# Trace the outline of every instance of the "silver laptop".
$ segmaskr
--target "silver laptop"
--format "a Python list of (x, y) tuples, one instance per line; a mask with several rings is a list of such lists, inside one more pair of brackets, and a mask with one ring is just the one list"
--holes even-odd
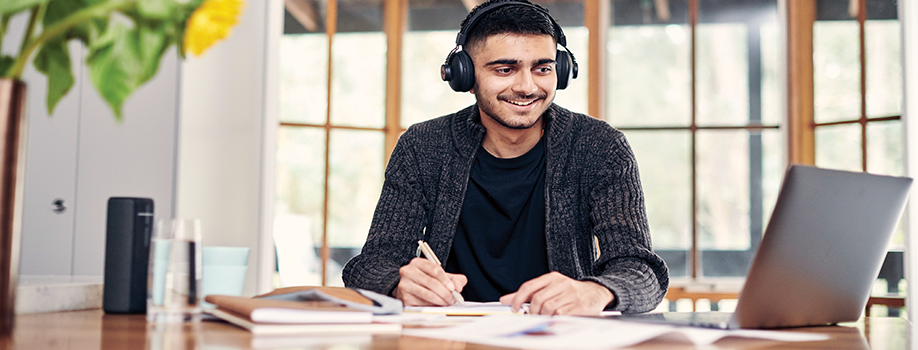
[(912, 179), (824, 169), (804, 166), (790, 166), (787, 171), (771, 218), (749, 271), (734, 313), (710, 312), (681, 313), (677, 312), (625, 315), (622, 319), (719, 328), (776, 328), (825, 325), (857, 320), (861, 315), (885, 257), (889, 243), (905, 206)]

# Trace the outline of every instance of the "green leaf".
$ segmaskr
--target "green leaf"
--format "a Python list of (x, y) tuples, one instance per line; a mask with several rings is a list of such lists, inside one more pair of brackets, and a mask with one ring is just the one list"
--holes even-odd
[(13, 65), (15, 61), (13, 57), (6, 55), (0, 55), (0, 77), (5, 77), (9, 70)]
[(133, 29), (129, 29), (122, 24), (115, 24), (99, 38), (95, 42), (90, 51), (87, 61), (92, 81), (102, 96), (113, 109), (116, 119), (122, 120), (121, 107), (126, 99), (140, 86), (154, 76), (158, 68), (159, 62), (167, 47), (167, 43), (161, 30), (147, 26), (139, 26)]
[(72, 87), (74, 83), (74, 79), (71, 68), (71, 62), (69, 52), (66, 41), (62, 40), (48, 41), (37, 54), (34, 61), (34, 64), (37, 70), (45, 74), (48, 78), (48, 85), (47, 106), (48, 114), (51, 115), (56, 105), (60, 100)]
[(138, 11), (143, 17), (147, 18), (164, 19), (169, 18), (174, 11), (176, 5), (174, 1), (154, 0), (138, 0)]
[[(51, 0), (46, 8), (45, 14), (42, 21), (42, 27), (47, 28), (68, 17), (77, 11), (94, 5), (105, 0)], [(94, 19), (78, 25), (68, 31), (64, 35), (64, 39), (79, 39), (87, 46), (106, 29), (108, 23), (108, 19)]]
[(16, 13), (25, 9), (33, 7), (37, 5), (48, 3), (49, 0), (2, 0), (0, 3), (0, 14), (5, 14)]
[(166, 28), (162, 25), (154, 25), (152, 26), (143, 26), (139, 28), (139, 32), (140, 50), (143, 67), (145, 72), (144, 81), (151, 79), (156, 73), (161, 59), (171, 42), (167, 39)]

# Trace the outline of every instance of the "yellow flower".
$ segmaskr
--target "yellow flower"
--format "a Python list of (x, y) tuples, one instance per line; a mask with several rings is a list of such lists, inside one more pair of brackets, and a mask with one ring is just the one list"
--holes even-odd
[(244, 0), (205, 0), (192, 14), (187, 21), (184, 36), (184, 52), (190, 52), (198, 56), (211, 46), (216, 42), (225, 38), (229, 35), (233, 26), (237, 23), (237, 19), (244, 5)]

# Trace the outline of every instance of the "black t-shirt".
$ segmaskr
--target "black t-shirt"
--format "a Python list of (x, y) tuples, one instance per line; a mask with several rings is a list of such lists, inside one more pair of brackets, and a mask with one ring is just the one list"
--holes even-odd
[(545, 203), (544, 199), (545, 173), (545, 155), (544, 140), (540, 141), (532, 150), (517, 158), (503, 159), (495, 157), (483, 149), (479, 151), (472, 167), (468, 186), (451, 252), (446, 265), (446, 272), (465, 274), (469, 281), (462, 293), (465, 299), (471, 301), (497, 301), (500, 296), (517, 291), (521, 283), (549, 272), (545, 236)]

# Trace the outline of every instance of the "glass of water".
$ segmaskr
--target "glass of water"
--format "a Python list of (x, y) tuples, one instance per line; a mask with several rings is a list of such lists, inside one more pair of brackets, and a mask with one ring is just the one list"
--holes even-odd
[(192, 322), (200, 321), (201, 312), (199, 296), (202, 278), (202, 266), (200, 221), (196, 219), (160, 219), (156, 223), (151, 239), (149, 259), (147, 305), (147, 318), (149, 322), (161, 323)]

